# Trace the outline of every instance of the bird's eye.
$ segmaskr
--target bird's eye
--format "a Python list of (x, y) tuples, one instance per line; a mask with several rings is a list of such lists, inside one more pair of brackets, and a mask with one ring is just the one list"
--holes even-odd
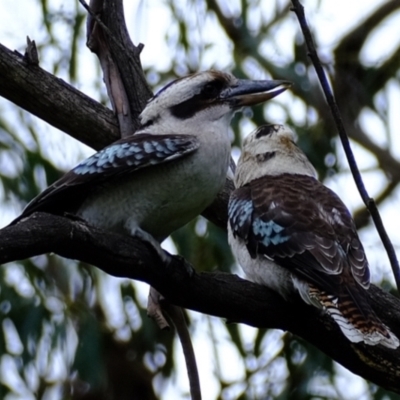
[(259, 139), (259, 138), (264, 136), (268, 136), (278, 131), (278, 128), (279, 126), (272, 124), (268, 124), (270, 125), (265, 125), (259, 128), (256, 134), (256, 138)]
[(205, 85), (202, 90), (202, 95), (207, 98), (216, 98), (219, 94), (221, 90), (221, 83), (219, 82), (213, 82)]

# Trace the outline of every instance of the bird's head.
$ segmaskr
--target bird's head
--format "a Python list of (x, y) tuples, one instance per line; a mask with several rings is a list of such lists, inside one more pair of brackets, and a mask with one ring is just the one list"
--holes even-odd
[(317, 177), (316, 171), (303, 152), (296, 144), (294, 133), (287, 127), (283, 125), (278, 125), (270, 124), (261, 126), (246, 137), (243, 143), (241, 156), (240, 156), (235, 176), (235, 186), (240, 187), (248, 183), (253, 180), (266, 175), (279, 175), (284, 173), (288, 173), (306, 175)]
[(263, 80), (258, 81), (237, 79), (233, 75), (218, 71), (206, 71), (178, 79), (164, 87), (150, 100), (140, 116), (142, 125), (146, 127), (156, 126), (167, 133), (171, 133), (171, 129), (185, 125), (192, 128), (194, 124), (222, 121), (227, 127), (234, 112), (241, 107), (253, 105), (269, 100), (286, 90), (291, 85), (289, 81)]

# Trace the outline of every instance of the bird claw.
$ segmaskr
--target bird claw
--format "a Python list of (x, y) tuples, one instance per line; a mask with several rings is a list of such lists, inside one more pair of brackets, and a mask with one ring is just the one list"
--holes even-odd
[(165, 318), (162, 311), (162, 307), (160, 302), (164, 300), (164, 298), (157, 290), (152, 287), (150, 287), (148, 299), (147, 310), (147, 315), (151, 318), (155, 320), (160, 329), (164, 330), (170, 328), (169, 324)]
[(179, 255), (173, 255), (175, 256), (170, 256), (172, 262), (172, 258), (174, 259), (181, 264), (184, 268), (186, 272), (189, 276), (191, 279), (195, 274), (195, 269), (192, 264), (188, 262), (185, 258)]
[(153, 236), (147, 232), (137, 227), (131, 231), (132, 235), (140, 239), (148, 244), (154, 249), (161, 260), (165, 265), (169, 265), (171, 263), (172, 257), (172, 256), (161, 247), (159, 241), (155, 240)]

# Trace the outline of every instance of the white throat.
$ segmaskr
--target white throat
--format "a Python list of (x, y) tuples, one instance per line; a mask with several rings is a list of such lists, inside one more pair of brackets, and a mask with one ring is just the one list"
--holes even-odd
[(317, 178), (317, 172), (300, 148), (294, 143), (294, 135), (288, 128), (281, 125), (275, 125), (275, 131), (269, 135), (257, 137), (257, 130), (249, 135), (244, 141), (242, 153), (239, 160), (235, 176), (235, 187), (238, 188), (256, 179), (266, 175), (280, 175), (285, 173), (307, 175)]

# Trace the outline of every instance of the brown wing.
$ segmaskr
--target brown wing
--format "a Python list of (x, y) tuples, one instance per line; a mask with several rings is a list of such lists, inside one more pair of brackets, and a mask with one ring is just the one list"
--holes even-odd
[(260, 254), (267, 257), (306, 280), (333, 294), (338, 294), (344, 279), (352, 275), (358, 284), (365, 288), (369, 287), (369, 272), (367, 260), (350, 213), (336, 194), (312, 177), (292, 174), (284, 174), (277, 176), (266, 176), (253, 181), (248, 185), (235, 191), (230, 199), (229, 216), (233, 234), (245, 240), (249, 253), (253, 258)]

